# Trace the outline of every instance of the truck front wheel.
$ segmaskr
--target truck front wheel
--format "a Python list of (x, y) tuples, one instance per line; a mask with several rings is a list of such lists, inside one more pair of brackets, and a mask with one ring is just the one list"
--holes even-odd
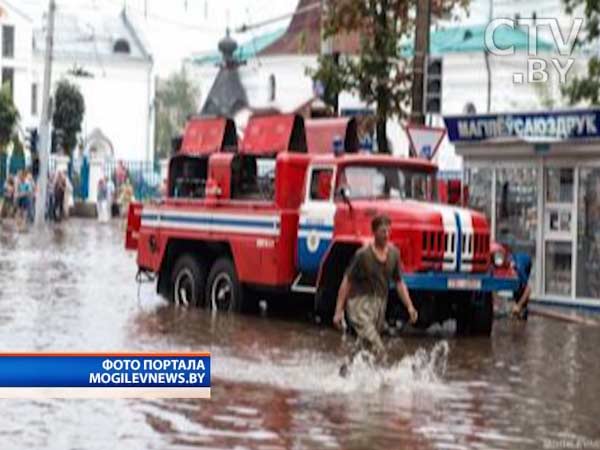
[(471, 329), (471, 334), (473, 335), (490, 336), (492, 329), (494, 316), (493, 311), (493, 299), (491, 293), (487, 292), (483, 292), (481, 293), (475, 293), (471, 300), (471, 316), (472, 320)]
[(490, 336), (493, 324), (493, 303), (491, 293), (481, 292), (472, 293), (469, 298), (464, 298), (457, 302), (456, 309), (457, 334), (463, 336), (469, 335), (478, 336)]
[(193, 256), (189, 254), (184, 254), (178, 258), (173, 268), (171, 275), (171, 285), (172, 289), (170, 297), (174, 304), (180, 306), (202, 306), (204, 303), (204, 294), (206, 279), (206, 270), (204, 265)]
[(209, 273), (205, 296), (206, 300), (206, 305), (209, 309), (225, 311), (237, 312), (241, 311), (243, 299), (243, 291), (238, 279), (234, 264), (229, 258), (219, 258), (213, 265)]

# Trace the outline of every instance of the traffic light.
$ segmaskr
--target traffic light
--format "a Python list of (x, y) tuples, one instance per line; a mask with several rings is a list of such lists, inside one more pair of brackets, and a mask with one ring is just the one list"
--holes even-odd
[(38, 138), (39, 140), (38, 132), (37, 128), (29, 128), (27, 131), (27, 140), (29, 149), (32, 154), (37, 153), (38, 149)]
[(38, 141), (39, 137), (37, 128), (28, 128), (27, 131), (26, 140), (30, 151), (31, 157), (32, 174), (36, 181), (39, 173), (39, 164)]
[(55, 129), (52, 133), (51, 153), (59, 153), (63, 150), (63, 146), (64, 132), (62, 129)]
[(443, 65), (442, 58), (438, 57), (429, 57), (427, 61), (425, 89), (425, 113), (442, 113), (442, 75)]

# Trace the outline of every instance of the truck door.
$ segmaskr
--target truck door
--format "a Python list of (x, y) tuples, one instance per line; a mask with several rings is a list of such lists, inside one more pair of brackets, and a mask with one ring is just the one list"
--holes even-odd
[(298, 237), (298, 267), (300, 272), (304, 274), (317, 274), (320, 264), (333, 238), (334, 227), (335, 205), (333, 201), (334, 166), (312, 166), (307, 177), (308, 183), (303, 204), (300, 209)]

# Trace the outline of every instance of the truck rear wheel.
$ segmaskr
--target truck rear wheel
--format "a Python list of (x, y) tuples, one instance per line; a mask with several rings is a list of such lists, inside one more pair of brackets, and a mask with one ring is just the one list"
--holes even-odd
[(205, 296), (206, 300), (206, 307), (213, 310), (237, 312), (241, 311), (243, 300), (243, 291), (238, 279), (234, 264), (232, 260), (228, 258), (219, 258), (213, 265), (209, 273)]
[(172, 289), (170, 297), (174, 304), (180, 306), (202, 306), (204, 303), (204, 295), (206, 279), (206, 270), (204, 265), (193, 256), (189, 254), (184, 254), (178, 258), (173, 268), (171, 275), (171, 285)]

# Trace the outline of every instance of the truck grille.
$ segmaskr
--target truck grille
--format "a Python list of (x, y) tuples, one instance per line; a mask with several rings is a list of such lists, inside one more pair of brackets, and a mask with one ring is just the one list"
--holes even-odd
[[(459, 237), (457, 232), (453, 231), (446, 233), (435, 231), (434, 232), (426, 231), (422, 233), (422, 256), (425, 268), (438, 269), (442, 269), (446, 271), (454, 271), (477, 272), (487, 270), (489, 248), (489, 234), (468, 232), (462, 233), (458, 242)], [(458, 253), (460, 245), (460, 258), (458, 258)], [(457, 264), (459, 260), (461, 264)]]

